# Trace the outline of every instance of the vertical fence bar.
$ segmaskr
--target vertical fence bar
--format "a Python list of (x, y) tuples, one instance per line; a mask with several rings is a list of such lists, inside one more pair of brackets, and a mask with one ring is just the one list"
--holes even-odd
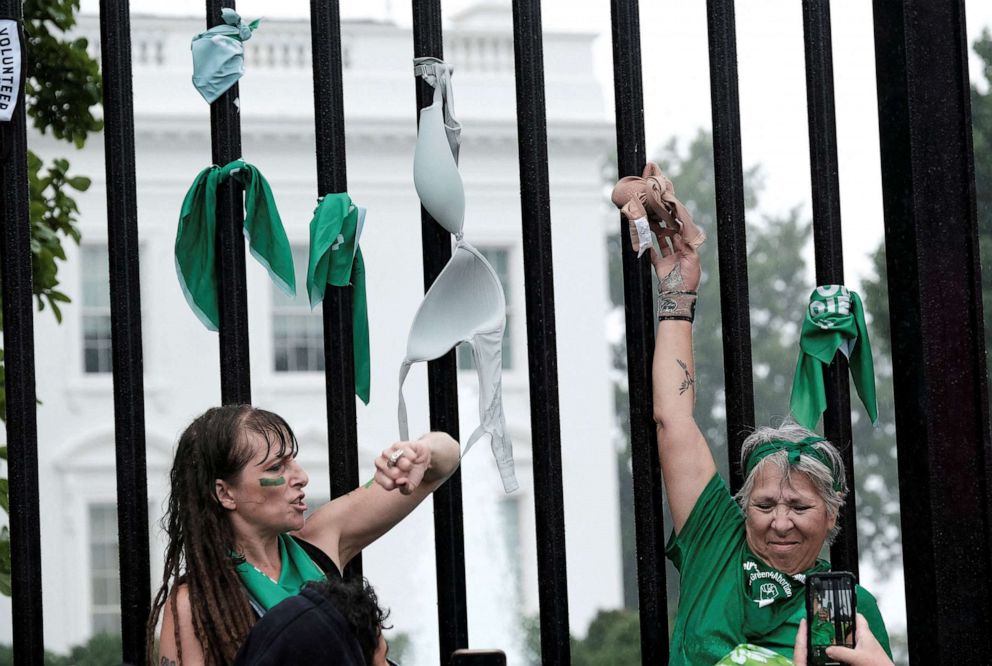
[(739, 463), (741, 444), (755, 423), (750, 335), (749, 293), (747, 277), (747, 260), (737, 63), (734, 0), (708, 0), (707, 5), (717, 221), (717, 242), (719, 263), (728, 445), (731, 492), (737, 492), (742, 482)]
[[(468, 638), (462, 507), (461, 469), (433, 494), (440, 651), (441, 665), (447, 666), (452, 651), (468, 646)], [(457, 377), (454, 349), (444, 356), (428, 363), (428, 381), (430, 401), (430, 425), (432, 430), (442, 431), (459, 440)], [(443, 59), (442, 17), (440, 0), (412, 0), (414, 57), (430, 56)], [(450, 236), (421, 205), (421, 222), (425, 292), (431, 286), (452, 255)], [(433, 89), (420, 78), (415, 78), (418, 123), (421, 109), (432, 104)]]
[[(27, 170), (27, 151), (24, 76), (18, 72), (22, 77), (11, 122), (0, 123), (0, 200), (2, 235), (0, 277), (2, 281), (3, 346), (5, 369), (6, 413), (6, 431), (8, 454), (10, 543), (13, 614), (13, 649), (19, 663), (42, 665), (44, 657), (37, 437), (33, 326), (31, 229), (29, 213), (30, 203)], [(19, 0), (0, 0), (0, 17), (14, 19), (23, 51), (22, 68), (27, 66), (22, 4)]]
[(115, 427), (118, 523), (123, 661), (141, 665), (146, 659), (144, 624), (150, 609), (150, 566), (143, 388), (143, 369), (139, 261), (140, 249), (138, 240), (129, 9), (129, 3), (101, 0), (100, 7), (106, 183), (114, 185), (107, 188), (108, 234)]
[[(633, 484), (634, 488), (634, 514), (637, 563), (641, 658), (644, 665), (667, 663), (669, 658), (666, 580), (664, 557), (664, 523), (660, 466), (653, 412), (651, 373), (654, 330), (651, 267), (647, 257), (638, 262), (632, 249), (626, 222), (621, 218), (619, 228), (623, 271)], [(612, 0), (611, 4), (618, 171), (618, 177), (641, 174), (646, 158), (638, 0)]]
[[(224, 404), (251, 403), (247, 294), (243, 221), (243, 187), (234, 178), (228, 178), (217, 187), (217, 264), (219, 292), (219, 340), (221, 387), (221, 399)], [(211, 118), (212, 160), (215, 165), (222, 166), (241, 157), (241, 145), (239, 85), (235, 84), (210, 105)], [(207, 28), (222, 24), (221, 7), (235, 8), (235, 0), (206, 0)]]
[(875, 47), (890, 311), (902, 518), (906, 588), (911, 664), (986, 663), (992, 650), (992, 584), (987, 576), (974, 574), (988, 569), (992, 542), (989, 532), (990, 446), (988, 394), (975, 192), (967, 42), (963, 3), (959, 0), (874, 2)]
[(540, 0), (513, 0), (513, 19), (524, 266), (526, 289), (526, 314), (538, 560), (538, 574), (542, 659), (545, 664), (569, 664), (570, 658), (564, 507), (563, 499), (553, 274), (541, 7)]
[[(812, 191), (814, 243), (817, 285), (844, 284), (844, 273), (833, 78), (829, 0), (803, 0), (806, 81)], [(827, 409), (824, 415), (824, 436), (840, 448), (844, 460), (849, 491), (839, 519), (842, 530), (831, 547), (831, 560), (833, 568), (858, 574), (858, 544), (852, 431), (847, 359), (839, 354), (826, 371)]]
[[(325, 377), (331, 497), (336, 498), (359, 486), (358, 467), (358, 445), (355, 394), (355, 373), (352, 322), (352, 287), (327, 286), (322, 307), (324, 337)], [(347, 182), (340, 13), (339, 0), (311, 0), (311, 24), (313, 63), (318, 196), (347, 191)], [(349, 574), (362, 575), (362, 563), (360, 553), (348, 565)]]

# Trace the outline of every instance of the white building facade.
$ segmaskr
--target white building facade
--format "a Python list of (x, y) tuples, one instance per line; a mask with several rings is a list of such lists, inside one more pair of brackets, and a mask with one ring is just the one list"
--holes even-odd
[[(610, 361), (604, 321), (609, 309), (604, 229), (603, 164), (614, 147), (614, 131), (592, 73), (592, 34), (545, 34), (557, 337), (570, 616), (573, 633), (581, 634), (598, 609), (622, 606), (620, 545)], [(509, 308), (503, 394), (522, 489), (506, 497), (485, 444), (462, 462), (469, 635), (472, 647), (500, 647), (517, 663), (523, 662), (521, 618), (537, 614), (536, 542), (542, 537), (535, 533), (512, 40), (509, 7), (480, 7), (465, 12), (446, 27), (445, 59), (454, 65), (455, 106), (463, 128), (460, 167), (466, 190), (465, 238), (485, 252), (503, 279)], [(31, 136), (30, 147), (45, 157), (66, 156), (75, 172), (93, 177), (92, 189), (78, 196), (83, 240), (59, 271), (64, 290), (72, 299), (59, 326), (46, 310), (35, 317), (44, 608), (46, 647), (59, 652), (119, 623), (112, 377), (110, 369), (106, 194), (102, 136), (94, 136), (79, 153), (46, 137)], [(158, 524), (167, 495), (167, 476), (177, 435), (198, 414), (220, 401), (217, 336), (202, 326), (184, 301), (175, 273), (173, 247), (180, 203), (195, 174), (210, 163), (209, 108), (190, 83), (189, 39), (203, 28), (203, 20), (134, 16), (132, 30), (145, 386), (145, 412), (154, 587), (158, 587), (163, 545)], [(409, 327), (423, 294), (419, 206), (412, 179), (415, 115), (412, 32), (391, 23), (345, 22), (342, 27), (349, 194), (369, 211), (361, 243), (366, 261), (372, 360), (372, 402), (357, 405), (362, 479), (369, 477), (376, 453), (396, 439), (397, 376)], [(243, 157), (268, 178), (297, 259), (297, 274), (305, 276), (309, 221), (317, 199), (309, 21), (266, 21), (247, 45), (246, 74), (241, 83)], [(248, 256), (252, 402), (285, 416), (300, 440), (300, 459), (309, 474), (308, 501), (328, 497), (327, 433), (320, 314), (309, 310), (302, 287), (296, 301), (280, 296), (260, 266)], [(438, 664), (436, 593), (431, 505), (429, 501), (364, 554), (365, 573), (392, 612), (393, 632), (405, 632), (413, 642), (408, 664)], [(427, 371), (416, 366), (405, 386), (412, 433), (428, 429)], [(460, 423), (463, 437), (478, 425), (476, 374), (459, 372)], [(83, 16), (78, 27), (98, 53), (98, 18)], [(10, 642), (11, 604), (0, 601), (0, 642)]]

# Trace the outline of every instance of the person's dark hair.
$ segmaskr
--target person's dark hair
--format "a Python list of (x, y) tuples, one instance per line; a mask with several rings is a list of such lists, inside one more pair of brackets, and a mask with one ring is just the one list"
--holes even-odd
[(371, 664), (382, 630), (392, 628), (384, 624), (389, 615), (389, 610), (380, 608), (375, 590), (364, 577), (329, 578), (325, 581), (308, 583), (308, 587), (315, 590), (328, 599), (344, 618), (360, 645), (366, 664)]
[[(185, 583), (188, 592), (194, 632), (201, 645), (207, 666), (232, 662), (256, 619), (236, 570), (239, 560), (230, 521), (216, 496), (215, 485), (217, 478), (233, 484), (251, 460), (252, 450), (247, 441), (249, 431), (261, 435), (267, 443), (267, 455), (275, 448), (279, 456), (297, 454), (297, 442), (288, 424), (276, 414), (247, 405), (229, 405), (210, 409), (192, 422), (180, 436), (170, 477), (171, 486), (167, 512), (161, 521), (168, 538), (162, 584), (154, 600), (146, 629), (147, 645), (154, 645), (155, 629), (167, 600), (173, 613), (177, 617), (176, 587)], [(178, 622), (175, 622), (175, 638), (180, 663), (182, 656)], [(150, 649), (147, 663), (153, 665), (154, 656)]]

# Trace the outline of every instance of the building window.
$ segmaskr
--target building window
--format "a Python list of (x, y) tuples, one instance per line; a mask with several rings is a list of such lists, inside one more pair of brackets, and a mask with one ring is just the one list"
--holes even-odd
[(109, 260), (107, 247), (103, 245), (85, 245), (81, 247), (82, 263), (82, 290), (81, 307), (83, 342), (83, 369), (85, 373), (112, 373), (110, 294), (109, 296)]
[(103, 633), (119, 633), (121, 621), (120, 598), (120, 581), (118, 549), (117, 511), (115, 503), (101, 503), (89, 505), (89, 534), (92, 630), (94, 634)]
[[(513, 353), (512, 336), (514, 316), (513, 310), (515, 301), (510, 287), (509, 266), (510, 249), (506, 247), (490, 246), (479, 246), (478, 250), (486, 259), (494, 269), (500, 281), (504, 292), (506, 305), (506, 324), (502, 344), (502, 369), (507, 370), (513, 368)], [(462, 344), (457, 347), (457, 364), (459, 370), (470, 370), (475, 368), (471, 347), (467, 344)]]
[(301, 248), (294, 248), (293, 254), (296, 273), (297, 295), (292, 299), (276, 287), (272, 287), (272, 322), (274, 371), (279, 372), (322, 372), (325, 366), (324, 362), (322, 311), (320, 307), (311, 310), (306, 287), (306, 275), (309, 258), (307, 252)]

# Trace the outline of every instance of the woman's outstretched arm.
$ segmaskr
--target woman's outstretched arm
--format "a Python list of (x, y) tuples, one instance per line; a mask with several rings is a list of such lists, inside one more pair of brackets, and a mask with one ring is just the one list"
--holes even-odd
[(298, 536), (322, 549), (342, 569), (361, 550), (387, 532), (411, 512), (458, 468), (460, 457), (459, 443), (445, 433), (431, 432), (415, 441), (395, 443), (376, 458), (375, 482), (367, 487), (361, 487), (328, 503), (312, 514)]
[(692, 349), (692, 319), (694, 315), (696, 294), (701, 276), (698, 253), (678, 235), (671, 236), (674, 250), (669, 249), (662, 238), (662, 252), (651, 249), (651, 258), (660, 282), (657, 315), (659, 319), (653, 363), (653, 408), (661, 467), (676, 533), (680, 532), (704, 488), (716, 472), (713, 456), (693, 416), (697, 386)]

